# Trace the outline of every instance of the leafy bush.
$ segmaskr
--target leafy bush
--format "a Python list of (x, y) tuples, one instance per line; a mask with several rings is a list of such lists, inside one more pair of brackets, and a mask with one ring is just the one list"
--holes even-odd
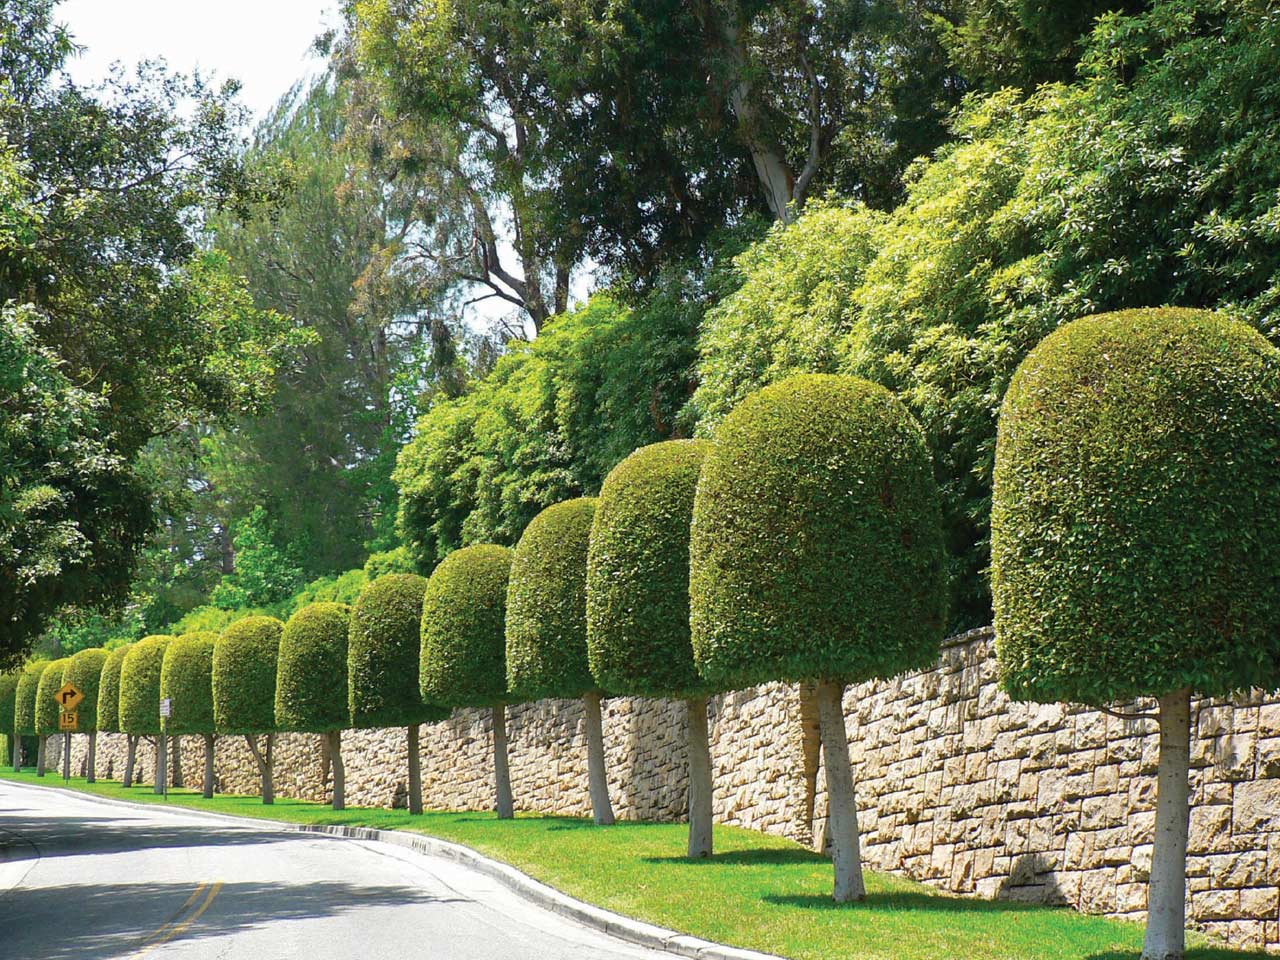
[(368, 581), (390, 573), (415, 573), (419, 572), (412, 556), (408, 549), (402, 545), (393, 549), (371, 554), (366, 561), (363, 568), (363, 572)]
[(278, 652), (283, 624), (275, 617), (253, 616), (233, 623), (219, 636), (214, 649), (212, 664), (212, 692), (215, 727), (218, 733), (254, 735), (275, 732), (274, 706)]
[(415, 725), (440, 721), (448, 715), (448, 711), (422, 702), (419, 680), (421, 645), (420, 630), (426, 579), (413, 574), (389, 574), (372, 581), (361, 593), (351, 613), (348, 647), (348, 675), (349, 709), (352, 725), (359, 728)]
[(64, 676), (70, 658), (62, 657), (48, 662), (39, 679), (35, 707), (36, 733), (43, 735), (57, 734), (59, 730), (59, 716), (62, 711), (56, 696), (57, 692), (65, 683)]
[(64, 682), (74, 683), (85, 696), (77, 708), (78, 718), (78, 725), (80, 732), (94, 732), (97, 728), (99, 692), (103, 667), (109, 656), (109, 652), (99, 647), (78, 651), (70, 658), (65, 671)]
[(589, 540), (595, 507), (594, 498), (579, 498), (547, 507), (530, 523), (513, 552), (507, 602), (506, 645), (507, 683), (516, 700), (535, 700), (550, 697), (577, 697), (598, 688), (588, 666), (586, 630), (586, 572)]
[(351, 613), (350, 607), (343, 603), (321, 602), (302, 607), (286, 622), (280, 642), (275, 698), (275, 721), (280, 730), (318, 732), (343, 729), (350, 724), (345, 694), (347, 687), (347, 647)]
[(598, 686), (614, 692), (644, 696), (684, 696), (705, 691), (694, 664), (689, 629), (689, 545), (694, 496), (702, 465), (711, 445), (707, 441), (676, 440), (643, 447), (622, 461), (606, 478), (596, 505), (591, 533), (587, 574), (587, 641), (590, 670)]
[(171, 700), (171, 714), (165, 723), (166, 732), (173, 735), (210, 734), (215, 732), (212, 687), (212, 665), (218, 634), (210, 632), (184, 634), (172, 640), (166, 650), (161, 669), (160, 698)]
[(274, 604), (285, 600), (303, 583), (303, 571), (300, 563), (289, 549), (281, 549), (274, 541), (274, 526), (265, 509), (259, 505), (236, 524), (233, 542), (235, 550), (235, 571), (216, 586), (210, 597), (211, 605), (230, 610)]
[(15, 712), (14, 719), (15, 733), (20, 736), (33, 736), (37, 734), (36, 715), (36, 706), (39, 683), (49, 660), (35, 659), (25, 664), (21, 670), (15, 692)]
[(120, 670), (119, 728), (126, 734), (157, 735), (162, 732), (159, 710), (160, 686), (164, 655), (173, 637), (168, 635), (152, 635), (143, 638), (129, 647)]
[(272, 615), (270, 610), (263, 608), (250, 608), (238, 610), (227, 610), (211, 605), (202, 605), (191, 610), (169, 628), (177, 635), (192, 633), (220, 633), (233, 623), (251, 616), (263, 616)]
[(426, 701), (448, 707), (483, 707), (507, 701), (507, 674), (505, 656), (505, 631), (509, 575), (512, 564), (512, 550), (495, 545), (474, 545), (451, 553), (435, 570), (427, 583), (421, 619), (421, 696)]
[(119, 721), (120, 687), (120, 680), (123, 664), (132, 644), (124, 644), (109, 650), (100, 676), (97, 721), (97, 729), (102, 732), (121, 733)]
[(354, 602), (371, 578), (364, 569), (353, 569), (336, 576), (328, 576), (317, 578), (303, 587), (284, 604), (282, 612), (290, 616), (310, 604), (317, 603), (336, 603), (349, 605)]
[(0, 674), (0, 735), (6, 736), (12, 740), (15, 732), (14, 727), (15, 721), (17, 690), (20, 674), (20, 670), (8, 673)]
[(905, 407), (885, 389), (858, 378), (802, 374), (756, 392), (722, 421), (704, 465), (695, 498), (690, 549), (691, 640), (699, 672), (711, 683), (728, 689), (771, 680), (829, 679), (848, 683), (926, 666), (936, 657), (945, 615), (946, 588), (937, 490), (922, 432)]
[(1001, 682), (1016, 698), (1101, 704), (1188, 687), (1205, 696), (1280, 685), (1280, 444), (1280, 352), (1247, 325), (1202, 311), (1163, 309), (1118, 312), (1079, 320), (1052, 334), (1022, 362), (1001, 410), (993, 519), (993, 585)]

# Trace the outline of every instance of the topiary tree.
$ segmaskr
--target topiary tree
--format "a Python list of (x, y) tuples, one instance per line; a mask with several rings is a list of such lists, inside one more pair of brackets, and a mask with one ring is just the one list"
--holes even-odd
[(353, 727), (364, 728), (406, 726), (408, 758), (408, 807), (411, 815), (422, 814), (419, 725), (445, 719), (449, 710), (422, 702), (419, 680), (421, 645), (420, 629), (426, 580), (414, 574), (387, 574), (372, 581), (361, 593), (352, 610), (348, 640), (348, 678), (349, 710)]
[(717, 687), (732, 688), (773, 680), (815, 682), (828, 792), (828, 830), (835, 870), (834, 898), (840, 903), (864, 898), (858, 831), (842, 699), (845, 685), (927, 666), (937, 657), (944, 626), (946, 587), (939, 495), (922, 432), (904, 406), (883, 388), (858, 378), (802, 374), (753, 393), (723, 420), (705, 461), (695, 497), (690, 546), (691, 639), (699, 673)]
[(513, 817), (513, 803), (508, 764), (504, 706), (509, 702), (505, 653), (505, 632), (508, 584), (513, 552), (503, 546), (475, 545), (452, 552), (435, 570), (426, 585), (421, 621), (420, 693), (424, 701), (446, 707), (489, 707), (492, 714), (496, 809), (499, 820)]
[(689, 857), (700, 858), (712, 855), (712, 778), (708, 738), (706, 698), (709, 688), (695, 668), (689, 630), (689, 541), (694, 498), (700, 471), (711, 444), (705, 441), (675, 440), (647, 446), (632, 453), (608, 474), (596, 504), (587, 565), (587, 645), (589, 666), (598, 686), (618, 694), (648, 697), (676, 697), (685, 699), (687, 718)]
[[(100, 732), (122, 733), (119, 721), (120, 677), (123, 663), (131, 644), (125, 644), (108, 651), (108, 655), (104, 662), (99, 681), (97, 728)], [(136, 757), (137, 736), (126, 734), (126, 758), (122, 776), (122, 784), (126, 787), (131, 786)]]
[(1026, 357), (1009, 386), (1000, 414), (994, 483), (992, 538), (996, 640), (1001, 683), (1017, 699), (1104, 704), (1156, 697), (1159, 729), (1158, 791), (1144, 959), (1180, 958), (1184, 951), (1190, 697), (1280, 686), (1280, 380), (1280, 353), (1252, 328), (1207, 312), (1169, 308), (1118, 312), (1077, 320), (1050, 335)]
[(36, 659), (25, 664), (20, 672), (15, 692), (14, 729), (16, 737), (31, 736), (39, 737), (37, 753), (37, 774), (43, 776), (45, 741), (38, 733), (36, 719), (36, 703), (40, 679), (48, 663), (48, 659)]
[[(283, 623), (273, 616), (252, 616), (229, 625), (217, 639), (212, 660), (212, 691), (215, 728), (219, 734), (243, 735), (257, 765), (260, 776), (262, 803), (274, 803), (273, 768), (273, 751), (276, 728), (274, 710), (278, 655)], [(264, 735), (265, 745), (260, 749), (257, 737)]]
[(345, 776), (341, 748), (341, 732), (350, 722), (347, 697), (334, 695), (336, 691), (345, 691), (347, 686), (347, 652), (351, 607), (344, 603), (320, 602), (304, 606), (293, 614), (284, 627), (280, 644), (274, 707), (276, 724), (280, 730), (320, 733), (324, 735), (333, 776), (332, 806), (335, 811), (345, 807)]
[[(19, 671), (0, 674), (0, 736), (4, 737), (12, 754), (11, 758), (16, 772), (20, 771), (21, 761), (18, 755), (21, 749), (20, 739), (15, 734), (15, 715), (17, 686), (20, 675)], [(0, 757), (0, 762), (9, 762), (10, 757)]]
[(169, 700), (171, 712), (164, 724), (166, 731), (175, 737), (183, 735), (200, 735), (205, 746), (202, 791), (203, 798), (212, 798), (214, 793), (216, 734), (212, 690), (212, 663), (218, 634), (211, 632), (196, 632), (180, 635), (169, 644), (163, 658), (160, 683), (160, 698)]
[[(57, 698), (57, 693), (64, 683), (63, 675), (70, 658), (63, 657), (47, 662), (38, 682), (35, 709), (36, 732), (44, 745), (40, 753), (45, 764), (38, 766), (37, 775), (42, 777), (50, 760), (47, 753), (47, 737), (59, 734), (59, 717), (62, 711)], [(69, 753), (67, 753), (67, 762), (69, 765)], [(69, 776), (69, 768), (65, 774)]]
[(86, 766), (86, 782), (95, 782), (98, 703), (102, 669), (108, 657), (108, 651), (101, 648), (90, 648), (78, 652), (71, 656), (64, 672), (64, 683), (73, 683), (82, 693), (84, 697), (78, 707), (79, 731), (88, 735), (88, 750)]
[(595, 505), (594, 498), (578, 498), (547, 507), (530, 522), (514, 550), (508, 594), (506, 634), (507, 683), (513, 697), (519, 700), (581, 697), (585, 708), (589, 790), (595, 823), (605, 825), (614, 823), (605, 765), (600, 705), (603, 694), (588, 667), (586, 627), (586, 571), (589, 540)]
[[(159, 712), (160, 684), (164, 656), (168, 645), (174, 638), (169, 635), (149, 635), (129, 646), (120, 669), (119, 692), (119, 725), (122, 731), (136, 737), (153, 736), (155, 745), (155, 764), (154, 793), (164, 793), (167, 775), (167, 743)], [(133, 771), (127, 770), (126, 781)]]

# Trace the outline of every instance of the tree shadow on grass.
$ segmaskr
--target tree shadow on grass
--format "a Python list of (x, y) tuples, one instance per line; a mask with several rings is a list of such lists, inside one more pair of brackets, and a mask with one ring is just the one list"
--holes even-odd
[(1038, 904), (953, 897), (910, 891), (870, 892), (863, 901), (849, 903), (836, 903), (829, 894), (764, 895), (761, 900), (776, 905), (826, 911), (849, 911), (872, 910), (880, 912), (946, 912), (1007, 913), (1061, 909)]

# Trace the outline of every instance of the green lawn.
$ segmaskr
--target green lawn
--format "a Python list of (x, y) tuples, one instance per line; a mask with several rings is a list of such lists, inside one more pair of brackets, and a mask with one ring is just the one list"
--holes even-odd
[[(831, 869), (829, 862), (790, 841), (732, 827), (715, 827), (716, 857), (706, 862), (684, 860), (684, 825), (625, 822), (604, 829), (574, 818), (525, 816), (500, 824), (491, 814), (435, 812), (412, 818), (403, 811), (360, 808), (337, 813), (317, 804), (280, 798), (271, 808), (252, 797), (220, 796), (208, 802), (186, 790), (169, 793), (168, 804), (231, 814), (306, 823), (356, 825), (417, 831), (458, 842), (512, 865), (569, 894), (620, 913), (709, 939), (805, 960), (852, 958), (859, 960), (1127, 960), (1140, 954), (1142, 927), (1062, 909), (940, 896), (921, 884), (883, 874), (868, 875), (869, 896), (864, 903), (837, 907), (830, 901)], [(147, 787), (125, 790), (111, 781), (90, 785), (73, 778), (71, 787), (104, 796), (146, 802), (165, 802)], [(1236, 960), (1253, 954), (1210, 946), (1203, 937), (1193, 936), (1189, 960)], [(2, 778), (59, 787), (60, 777), (0, 772)]]

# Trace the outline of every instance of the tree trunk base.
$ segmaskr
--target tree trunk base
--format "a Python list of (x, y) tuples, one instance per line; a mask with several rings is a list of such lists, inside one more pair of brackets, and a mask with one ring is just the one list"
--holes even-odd
[(706, 698), (690, 698), (685, 701), (687, 717), (688, 793), (688, 814), (689, 818), (688, 857), (695, 859), (709, 858), (713, 852), (713, 789), (709, 743)]
[(408, 809), (410, 815), (422, 815), (423, 809), (421, 779), (420, 746), (420, 729), (418, 724), (414, 724), (407, 727), (408, 767)]
[(496, 805), (496, 812), (498, 819), (512, 819), (514, 815), (514, 805), (510, 779), (508, 759), (508, 749), (505, 720), (505, 704), (497, 704), (492, 709), (493, 741)]
[(345, 767), (342, 752), (341, 742), (342, 730), (331, 730), (326, 735), (327, 752), (331, 769), (333, 782), (332, 799), (332, 810), (339, 811), (345, 809)]
[(861, 901), (866, 895), (860, 859), (860, 849), (853, 781), (843, 709), (843, 684), (832, 681), (819, 681), (814, 692), (818, 703), (828, 799), (828, 833), (831, 839), (832, 855), (835, 876), (833, 899), (839, 903)]
[(1186, 859), (1189, 823), (1190, 690), (1183, 689), (1162, 697), (1159, 704), (1160, 746), (1158, 766), (1156, 823), (1149, 886), (1148, 917), (1141, 960), (1182, 960), (1185, 954)]
[(583, 696), (586, 720), (589, 790), (595, 825), (611, 825), (616, 823), (608, 791), (608, 784), (603, 743), (601, 704), (601, 695), (597, 692), (592, 692)]

